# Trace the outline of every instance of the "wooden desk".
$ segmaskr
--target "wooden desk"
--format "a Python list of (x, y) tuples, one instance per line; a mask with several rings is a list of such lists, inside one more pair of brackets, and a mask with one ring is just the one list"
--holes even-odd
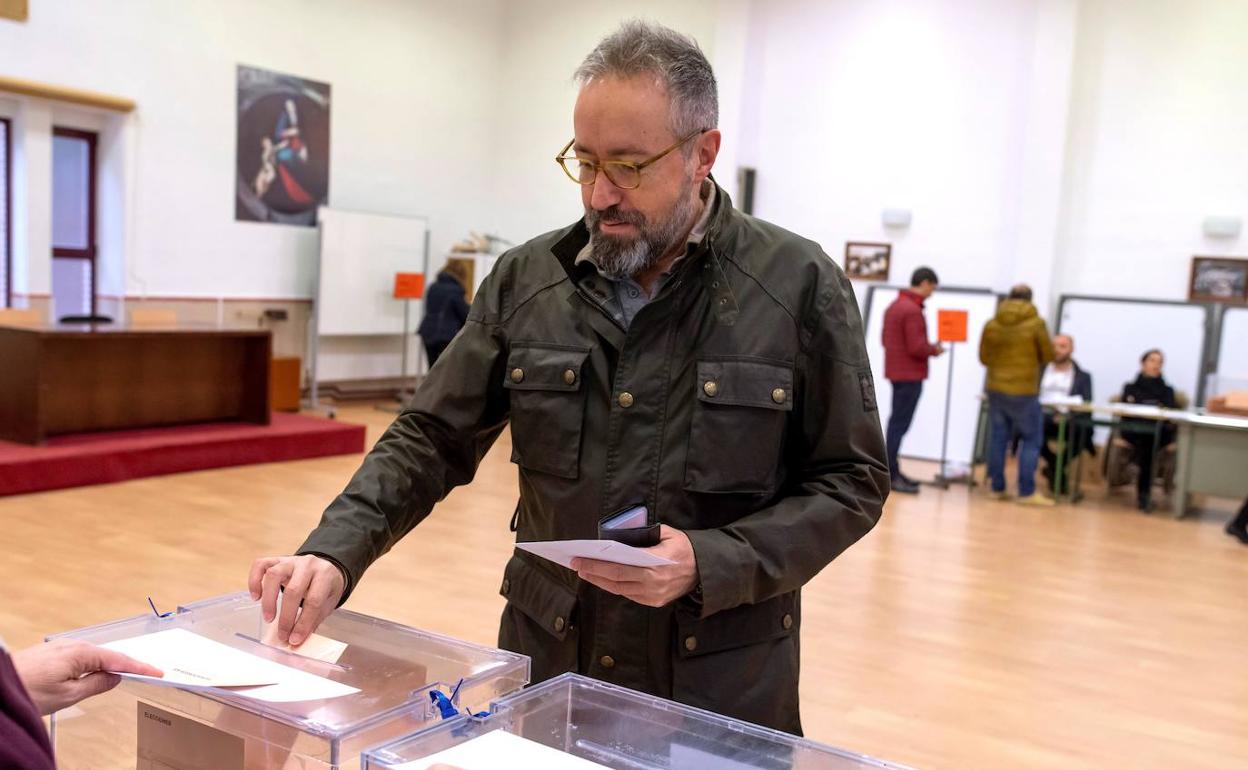
[(269, 366), (271, 338), (268, 330), (176, 329), (132, 329), (108, 326), (68, 325), (30, 328), (0, 327), (0, 439), (38, 445), (52, 435), (232, 420), (269, 424)]

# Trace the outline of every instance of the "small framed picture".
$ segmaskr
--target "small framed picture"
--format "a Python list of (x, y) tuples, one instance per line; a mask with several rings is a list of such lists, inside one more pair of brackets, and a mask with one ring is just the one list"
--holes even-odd
[(1189, 289), (1189, 301), (1200, 302), (1248, 303), (1248, 259), (1195, 256), (1192, 261)]
[(844, 270), (849, 278), (857, 280), (869, 280), (888, 281), (891, 252), (891, 244), (883, 243), (855, 242), (846, 242)]

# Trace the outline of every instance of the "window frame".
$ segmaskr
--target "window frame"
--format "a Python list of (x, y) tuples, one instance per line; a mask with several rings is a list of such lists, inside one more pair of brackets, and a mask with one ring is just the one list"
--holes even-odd
[(88, 260), (91, 279), (90, 315), (95, 316), (97, 312), (98, 293), (97, 260), (98, 248), (96, 240), (97, 217), (98, 159), (97, 155), (98, 133), (84, 130), (54, 126), (52, 136), (83, 140), (88, 144), (88, 182), (87, 245), (85, 249), (75, 249), (52, 246), (52, 258), (81, 259)]
[(0, 244), (3, 248), (4, 272), (4, 280), (0, 290), (0, 307), (12, 307), (12, 271), (13, 267), (12, 252), (12, 233), (13, 229), (12, 212), (12, 199), (13, 195), (12, 184), (12, 121), (6, 117), (0, 117), (0, 124), (4, 124), (4, 140), (0, 149), (3, 153), (4, 159), (3, 199), (0, 204), (3, 208), (5, 228)]

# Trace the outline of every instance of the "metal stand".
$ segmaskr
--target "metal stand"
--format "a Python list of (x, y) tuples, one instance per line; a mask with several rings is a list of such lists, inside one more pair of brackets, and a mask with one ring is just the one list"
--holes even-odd
[(374, 407), (378, 410), (390, 413), (399, 413), (414, 394), (414, 388), (408, 388), (408, 350), (410, 343), (410, 313), (411, 299), (404, 299), (404, 316), (401, 355), (400, 386), (395, 398), (397, 405), (387, 404), (380, 404)]
[(949, 342), (949, 354), (948, 375), (942, 434), (942, 445), (939, 472), (930, 484), (946, 491), (953, 484), (965, 484), (969, 486), (975, 486), (970, 473), (962, 477), (952, 478), (947, 475), (947, 448), (951, 407), (951, 400), (953, 389), (954, 355), (957, 343)]

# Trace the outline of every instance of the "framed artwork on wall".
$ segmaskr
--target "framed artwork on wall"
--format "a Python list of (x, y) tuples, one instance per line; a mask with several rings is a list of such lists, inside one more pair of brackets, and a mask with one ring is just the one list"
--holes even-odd
[(844, 270), (849, 279), (860, 280), (888, 281), (891, 252), (891, 244), (866, 242), (847, 242), (845, 252)]
[(329, 178), (330, 107), (331, 85), (293, 76), (240, 65), (237, 69), (237, 125), (235, 202), (236, 220), (315, 226), (318, 207), (327, 203)]
[(1192, 258), (1188, 297), (1189, 301), (1199, 302), (1248, 303), (1248, 259), (1239, 258), (1207, 257), (1197, 256)]

